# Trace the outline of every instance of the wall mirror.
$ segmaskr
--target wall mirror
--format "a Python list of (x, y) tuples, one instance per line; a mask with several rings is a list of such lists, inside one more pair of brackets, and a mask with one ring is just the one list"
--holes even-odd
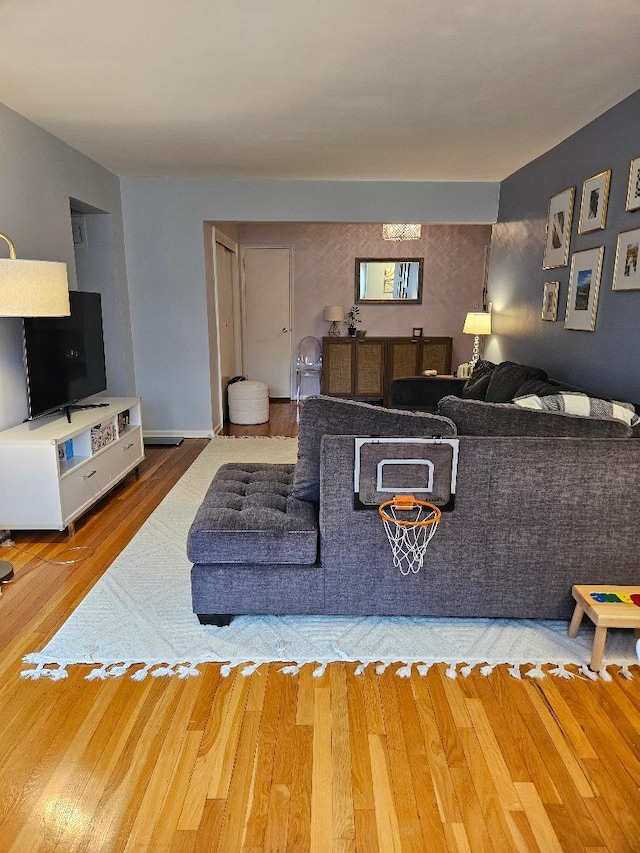
[(355, 265), (355, 302), (373, 304), (422, 304), (423, 258), (401, 258), (397, 259), (357, 258)]

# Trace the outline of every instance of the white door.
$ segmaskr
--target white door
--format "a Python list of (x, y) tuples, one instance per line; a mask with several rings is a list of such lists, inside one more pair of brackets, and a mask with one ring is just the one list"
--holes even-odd
[(247, 379), (262, 381), (268, 385), (270, 398), (291, 398), (291, 249), (284, 247), (243, 247), (242, 252), (243, 263), (244, 321), (243, 335), (245, 372)]

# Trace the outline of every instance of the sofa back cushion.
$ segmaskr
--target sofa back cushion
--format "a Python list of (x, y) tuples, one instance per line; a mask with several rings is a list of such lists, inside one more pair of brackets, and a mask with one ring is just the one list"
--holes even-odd
[(397, 436), (416, 437), (455, 436), (456, 428), (452, 421), (439, 415), (382, 408), (361, 402), (323, 396), (307, 398), (302, 406), (299, 420), (298, 457), (291, 495), (296, 499), (319, 501), (321, 440), (324, 435), (341, 435), (391, 437)]
[(437, 413), (451, 419), (455, 423), (459, 435), (495, 436), (565, 437), (620, 438), (631, 437), (630, 427), (620, 421), (603, 417), (589, 418), (576, 416), (556, 411), (544, 411), (522, 408), (512, 404), (486, 402), (474, 400), (465, 400), (452, 396), (441, 399)]

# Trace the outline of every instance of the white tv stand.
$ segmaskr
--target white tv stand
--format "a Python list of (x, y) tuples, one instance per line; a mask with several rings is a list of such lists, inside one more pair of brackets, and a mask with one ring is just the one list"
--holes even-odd
[(97, 397), (83, 402), (92, 403), (108, 403), (107, 407), (73, 410), (69, 424), (64, 413), (30, 421), (0, 432), (0, 529), (67, 529), (71, 536), (75, 531), (75, 520), (139, 465), (144, 458), (140, 404), (138, 397), (107, 398)]

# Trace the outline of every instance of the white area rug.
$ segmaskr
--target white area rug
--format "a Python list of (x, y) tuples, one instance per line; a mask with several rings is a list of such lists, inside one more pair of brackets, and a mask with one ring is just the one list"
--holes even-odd
[[(198, 664), (221, 661), (223, 675), (238, 665), (248, 675), (264, 662), (282, 662), (286, 672), (295, 673), (304, 664), (314, 664), (314, 674), (321, 675), (327, 663), (334, 661), (356, 661), (358, 673), (371, 663), (381, 672), (390, 664), (402, 663), (397, 675), (409, 675), (413, 666), (423, 675), (434, 663), (446, 663), (449, 676), (468, 675), (475, 665), (485, 676), (498, 664), (509, 664), (512, 676), (544, 677), (543, 664), (547, 673), (571, 678), (565, 664), (578, 664), (582, 677), (597, 678), (587, 668), (594, 634), (586, 619), (577, 640), (568, 639), (566, 622), (509, 620), (394, 617), (238, 617), (226, 628), (201, 626), (191, 609), (190, 566), (185, 551), (187, 532), (215, 471), (223, 462), (294, 462), (298, 445), (295, 439), (214, 438), (41, 653), (29, 654), (24, 661), (36, 666), (21, 673), (26, 678), (64, 679), (71, 664), (96, 664), (86, 677), (101, 679), (129, 674), (135, 681), (150, 676), (198, 676)], [(632, 632), (610, 630), (603, 665), (615, 664), (630, 678), (629, 665), (637, 662)], [(604, 668), (600, 677), (611, 678)]]

